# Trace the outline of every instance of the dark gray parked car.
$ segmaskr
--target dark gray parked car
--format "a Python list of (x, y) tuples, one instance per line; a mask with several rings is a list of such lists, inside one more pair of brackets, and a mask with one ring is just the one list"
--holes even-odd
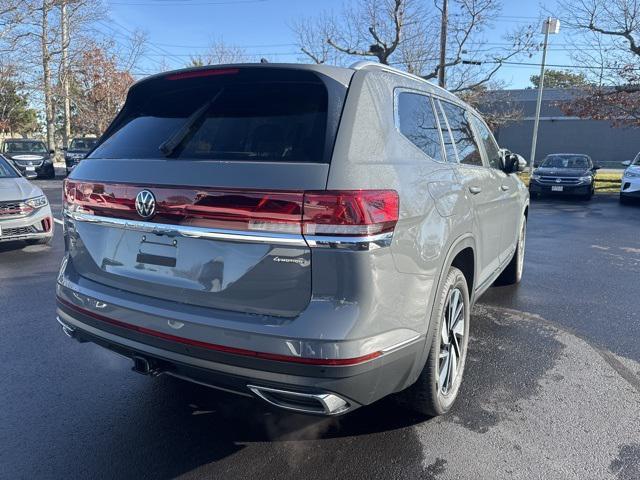
[(540, 163), (532, 173), (530, 180), (529, 188), (531, 195), (546, 194), (551, 194), (579, 196), (590, 201), (595, 192), (595, 178), (597, 170), (600, 169), (587, 154), (564, 153), (562, 154), (550, 154)]
[(54, 150), (49, 150), (44, 142), (40, 140), (24, 139), (4, 139), (1, 153), (6, 159), (10, 160), (17, 169), (25, 176), (30, 176), (35, 173), (37, 177), (53, 179), (55, 176), (55, 171), (53, 161)]
[(58, 319), (69, 336), (99, 344), (133, 359), (135, 370), (148, 374), (167, 374), (241, 394), (255, 395), (276, 406), (299, 412), (332, 415), (344, 413), (398, 391), (403, 402), (426, 414), (444, 414), (455, 400), (465, 367), (471, 304), (497, 280), (516, 284), (522, 275), (528, 201), (527, 189), (514, 173), (524, 166), (521, 158), (500, 149), (480, 115), (453, 95), (419, 78), (382, 65), (364, 62), (348, 68), (278, 64), (209, 67), (171, 72), (147, 78), (132, 87), (123, 108), (91, 154), (74, 169), (64, 186), (66, 253), (57, 282)]

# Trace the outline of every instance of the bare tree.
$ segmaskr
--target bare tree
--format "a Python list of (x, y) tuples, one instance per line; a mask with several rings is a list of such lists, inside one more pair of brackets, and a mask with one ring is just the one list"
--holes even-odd
[[(359, 2), (346, 6), (336, 14), (325, 13), (318, 17), (299, 20), (291, 25), (301, 52), (306, 57), (317, 63), (330, 63), (343, 64), (358, 58), (367, 58), (398, 67), (428, 79), (437, 78), (440, 69), (439, 54), (439, 29), (441, 14), (441, 1), (435, 0), (433, 4), (421, 0), (357, 0)], [(505, 47), (487, 47), (483, 35), (486, 30), (492, 27), (491, 19), (499, 13), (501, 5), (495, 0), (451, 0), (449, 6), (447, 42), (450, 48), (444, 65), (450, 74), (449, 88), (454, 91), (471, 89), (490, 81), (505, 62), (520, 55), (526, 55), (536, 48), (532, 28), (528, 26), (518, 27), (505, 35)]]
[(559, 5), (565, 24), (573, 33), (574, 42), (581, 47), (572, 49), (572, 55), (576, 62), (588, 67), (586, 76), (597, 85), (585, 89), (585, 93), (563, 107), (566, 113), (580, 116), (613, 121), (615, 123), (640, 125), (640, 0), (560, 0)]
[(192, 66), (197, 66), (236, 63), (242, 63), (248, 61), (249, 56), (243, 48), (225, 43), (222, 38), (220, 38), (211, 40), (210, 44), (204, 53), (192, 56), (189, 65)]

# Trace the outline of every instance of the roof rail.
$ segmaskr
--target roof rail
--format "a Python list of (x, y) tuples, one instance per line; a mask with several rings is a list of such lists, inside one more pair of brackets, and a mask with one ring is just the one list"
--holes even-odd
[(370, 68), (374, 68), (403, 76), (409, 78), (427, 83), (432, 87), (439, 89), (450, 94), (452, 94), (444, 88), (421, 77), (420, 76), (403, 71), (394, 67), (377, 62), (371, 61), (357, 61), (349, 66), (350, 69), (357, 70), (361, 70)]
[(373, 62), (370, 60), (360, 60), (348, 66), (353, 70), (364, 70), (371, 67), (398, 75), (427, 83), (431, 86), (448, 94), (453, 95), (449, 90), (427, 80), (415, 74), (403, 71), (392, 66), (377, 62)]

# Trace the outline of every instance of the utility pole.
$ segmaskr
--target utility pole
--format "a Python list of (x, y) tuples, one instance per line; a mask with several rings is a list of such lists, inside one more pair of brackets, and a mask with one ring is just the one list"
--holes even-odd
[(542, 32), (545, 36), (544, 37), (542, 61), (539, 79), (538, 91), (535, 116), (530, 159), (530, 171), (533, 171), (533, 168), (535, 160), (539, 123), (542, 99), (544, 83), (546, 58), (549, 34), (556, 34), (559, 32), (560, 24), (559, 20), (555, 18), (549, 17), (544, 22)]
[(443, 0), (443, 4), (441, 12), (442, 13), (441, 20), (440, 54), (438, 73), (438, 83), (441, 88), (446, 88), (445, 70), (446, 58), (447, 37), (448, 23), (448, 0)]
[(63, 94), (64, 115), (63, 146), (68, 147), (71, 135), (71, 114), (70, 97), (69, 74), (68, 59), (69, 37), (69, 28), (67, 6), (67, 0), (61, 0), (61, 33), (62, 37), (61, 66)]

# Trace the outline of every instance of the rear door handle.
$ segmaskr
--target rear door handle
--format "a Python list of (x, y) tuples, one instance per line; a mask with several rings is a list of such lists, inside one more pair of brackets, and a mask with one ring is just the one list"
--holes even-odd
[(469, 189), (470, 193), (475, 194), (473, 195), (479, 194), (482, 190), (482, 188), (478, 186), (470, 186)]
[(506, 191), (510, 190), (510, 187), (507, 185), (501, 185), (501, 187), (500, 187), (502, 191)]

